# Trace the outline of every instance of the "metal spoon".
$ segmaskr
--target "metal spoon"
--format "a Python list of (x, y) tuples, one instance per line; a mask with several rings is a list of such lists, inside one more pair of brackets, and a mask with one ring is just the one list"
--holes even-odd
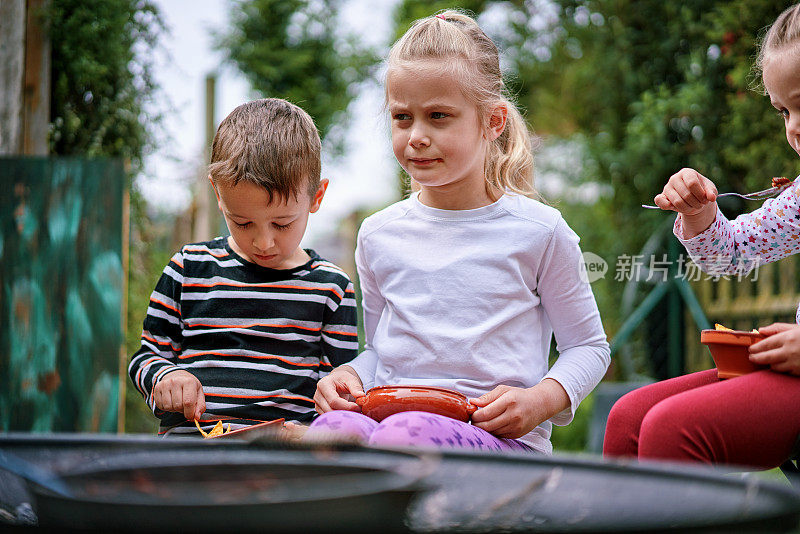
[[(749, 200), (762, 200), (776, 196), (784, 190), (793, 185), (794, 181), (790, 181), (790, 182), (773, 187), (760, 191), (744, 194), (729, 192), (718, 194), (717, 198), (728, 196), (734, 196)], [(642, 204), (642, 208), (653, 209), (663, 209), (657, 206)], [(797, 180), (800, 176), (799, 176), (794, 180)], [(668, 212), (672, 210), (664, 210)]]

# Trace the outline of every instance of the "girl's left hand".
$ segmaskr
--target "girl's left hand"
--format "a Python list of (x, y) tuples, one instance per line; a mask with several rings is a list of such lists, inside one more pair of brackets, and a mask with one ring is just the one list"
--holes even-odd
[(480, 408), (472, 416), (472, 424), (498, 437), (515, 439), (525, 435), (539, 424), (565, 408), (569, 403), (568, 396), (559, 383), (551, 379), (547, 379), (529, 389), (502, 385), (479, 397), (469, 401)]
[(775, 371), (795, 375), (800, 375), (800, 324), (774, 323), (759, 329), (759, 333), (764, 334), (767, 338), (750, 346), (750, 359), (753, 363), (768, 365)]

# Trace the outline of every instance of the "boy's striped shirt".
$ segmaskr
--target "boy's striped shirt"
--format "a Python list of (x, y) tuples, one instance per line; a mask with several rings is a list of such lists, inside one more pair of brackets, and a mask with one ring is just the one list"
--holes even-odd
[(227, 245), (227, 238), (221, 237), (209, 242), (186, 245), (171, 258), (152, 293), (143, 327), (141, 348), (132, 357), (129, 367), (130, 378), (161, 422), (160, 434), (197, 432), (195, 425), (177, 413), (163, 412), (155, 407), (152, 394), (154, 386), (170, 372), (179, 369), (189, 371), (201, 381), (207, 408), (200, 426), (211, 428), (215, 416), (228, 416), (232, 428), (279, 418), (304, 422), (310, 421), (315, 415), (313, 397), (318, 380), (334, 367), (350, 361), (357, 353), (356, 307), (352, 282), (341, 269), (308, 250), (311, 260), (302, 266), (288, 270), (267, 269), (244, 260)]

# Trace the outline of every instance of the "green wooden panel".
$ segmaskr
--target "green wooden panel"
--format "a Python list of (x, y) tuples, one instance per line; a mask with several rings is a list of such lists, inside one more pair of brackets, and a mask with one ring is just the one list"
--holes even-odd
[(121, 319), (123, 290), (122, 246), (123, 200), (126, 184), (125, 170), (121, 161), (104, 159), (90, 160), (75, 158), (0, 158), (0, 430), (28, 431), (115, 431), (119, 391), (118, 358), (123, 336)]

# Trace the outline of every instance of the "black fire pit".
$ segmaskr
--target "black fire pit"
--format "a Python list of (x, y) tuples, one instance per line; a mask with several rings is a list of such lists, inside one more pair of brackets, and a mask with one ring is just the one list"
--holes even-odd
[[(31, 497), (39, 528), (105, 531), (280, 532), (338, 531), (365, 532), (385, 531), (392, 532), (405, 531), (405, 512), (425, 472), (425, 459), (401, 453), (384, 453), (382, 459), (362, 460), (345, 452), (319, 447), (276, 448), (279, 444), (253, 445), (232, 442), (210, 443), (199, 440), (83, 439), (78, 436), (44, 438), (14, 436), (0, 441), (0, 451), (30, 466), (37, 474), (28, 485), (28, 494), (20, 498)], [(42, 473), (50, 473), (50, 481)]]
[(416, 532), (666, 532), (742, 530), (788, 532), (797, 528), (800, 511), (800, 496), (787, 485), (768, 482), (754, 475), (728, 474), (710, 468), (616, 463), (590, 457), (480, 454), (476, 453), (369, 449), (360, 447), (236, 442), (210, 443), (201, 441), (120, 436), (64, 436), (0, 435), (0, 449), (55, 475), (71, 495), (30, 485), (5, 504), (0, 490), (0, 508), (13, 511), (27, 498), (41, 525), (74, 528), (132, 530), (318, 531), (381, 532), (396, 530)]

